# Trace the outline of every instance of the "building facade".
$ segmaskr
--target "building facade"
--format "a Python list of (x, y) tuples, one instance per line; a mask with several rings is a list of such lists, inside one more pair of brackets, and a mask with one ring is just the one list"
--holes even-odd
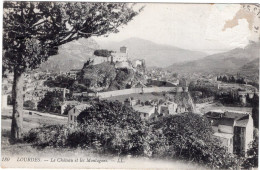
[(68, 124), (71, 125), (76, 125), (77, 123), (77, 118), (82, 111), (91, 106), (87, 104), (81, 104), (79, 105), (78, 105), (74, 107), (68, 111)]
[(253, 140), (253, 120), (250, 114), (250, 113), (235, 111), (212, 110), (205, 114), (205, 115), (211, 122), (212, 127), (214, 131), (214, 136), (219, 139), (224, 147), (231, 153), (233, 153), (237, 155), (242, 155), (244, 156), (249, 147), (250, 142), (254, 141)]

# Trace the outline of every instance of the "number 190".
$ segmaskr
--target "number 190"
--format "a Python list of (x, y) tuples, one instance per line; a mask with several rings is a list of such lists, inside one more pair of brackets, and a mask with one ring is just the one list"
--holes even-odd
[(8, 157), (2, 157), (2, 161), (10, 161), (10, 158)]

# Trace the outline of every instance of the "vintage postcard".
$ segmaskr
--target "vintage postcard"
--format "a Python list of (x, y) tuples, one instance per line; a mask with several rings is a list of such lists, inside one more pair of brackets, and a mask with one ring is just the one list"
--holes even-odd
[(260, 4), (230, 4), (152, 3), (99, 2), (23, 1), (4, 1), (3, 6), (1, 116), (1, 168), (61, 168), (72, 169), (76, 168), (143, 169), (167, 168), (179, 170), (186, 169), (258, 169), (259, 107), (259, 96)]

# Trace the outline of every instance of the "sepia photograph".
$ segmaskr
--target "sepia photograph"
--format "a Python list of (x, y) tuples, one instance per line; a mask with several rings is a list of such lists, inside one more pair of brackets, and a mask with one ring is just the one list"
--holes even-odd
[(1, 168), (30, 168), (103, 169), (152, 169), (197, 170), (216, 169), (258, 169), (259, 119), (259, 86), (260, 28), (260, 4), (248, 3), (202, 3), (144, 2), (140, 3), (126, 2), (49, 1), (14, 1), (2, 1), (2, 22), (1, 115)]

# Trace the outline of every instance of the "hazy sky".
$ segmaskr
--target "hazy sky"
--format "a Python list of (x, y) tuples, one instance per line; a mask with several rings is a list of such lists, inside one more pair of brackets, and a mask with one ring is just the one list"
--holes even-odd
[(175, 46), (182, 48), (206, 52), (209, 53), (215, 53), (229, 50), (238, 47), (243, 47), (247, 44), (249, 39), (252, 39), (252, 32), (249, 28), (249, 22), (245, 19), (239, 19), (236, 26), (223, 30), (226, 21), (233, 19), (236, 14), (242, 7), (238, 4), (216, 4), (212, 5), (208, 4), (171, 4), (149, 3), (145, 5), (144, 10), (127, 25), (120, 29), (120, 32), (116, 34), (110, 34), (109, 37), (101, 38), (94, 38), (99, 41), (120, 41), (128, 38), (135, 37), (153, 41), (153, 42)]

